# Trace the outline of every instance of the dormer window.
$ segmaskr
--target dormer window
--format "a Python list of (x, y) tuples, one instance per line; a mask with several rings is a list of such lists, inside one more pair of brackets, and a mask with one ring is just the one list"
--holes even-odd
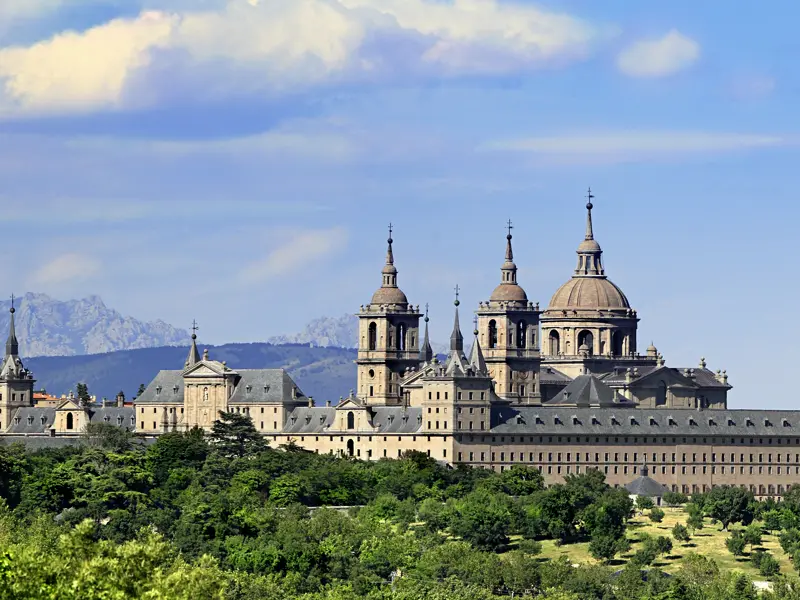
[(791, 425), (788, 419), (784, 418), (783, 420), (782, 418), (782, 426), (785, 427), (791, 427)]
[(713, 418), (709, 418), (708, 421), (708, 425), (711, 426), (716, 426), (716, 423)]
[(770, 420), (765, 418), (764, 421), (764, 426), (767, 427), (771, 427), (772, 425), (773, 424), (769, 421)]
[(693, 417), (689, 417), (688, 422), (690, 426), (697, 426), (697, 424)]
[(156, 394), (159, 395), (160, 395), (162, 388), (160, 385), (156, 387)]
[(554, 416), (554, 424), (559, 425), (563, 424), (559, 416), (555, 415), (557, 416)]
[(591, 418), (591, 424), (594, 425), (600, 425), (600, 423), (598, 419), (595, 415), (592, 415)]
[(516, 415), (516, 424), (524, 424), (524, 420), (520, 414)]
[(572, 419), (573, 425), (580, 425), (580, 422), (577, 416), (578, 415), (572, 415)]
[(131, 426), (134, 426), (135, 424), (135, 416), (131, 416), (130, 419)]
[(633, 426), (638, 425), (638, 423), (635, 417), (631, 415), (630, 420), (630, 425)]
[(535, 415), (535, 424), (540, 425), (544, 425), (544, 421), (543, 420), (539, 415)]
[(246, 387), (246, 392), (249, 393), (252, 391), (252, 387), (249, 383)]
[(388, 422), (391, 423), (393, 422), (394, 416), (395, 415), (389, 415), (388, 418)]
[(118, 426), (122, 424), (123, 418), (122, 416), (118, 416), (117, 419), (117, 424)]
[(29, 415), (27, 418), (28, 425), (32, 425), (34, 419), (32, 415)]
[(270, 387), (269, 385), (265, 385), (264, 388), (264, 393), (268, 393), (270, 389)]
[(610, 419), (612, 425), (618, 425), (620, 424), (616, 417), (617, 416), (612, 415)]
[(43, 425), (47, 422), (47, 418), (44, 416), (42, 416), (40, 420), (41, 420), (41, 424)]
[(19, 424), (21, 422), (21, 418), (19, 417), (15, 417), (15, 419), (14, 419), (16, 424)]
[(735, 426), (735, 421), (731, 418), (729, 417), (727, 420), (727, 425), (730, 426)]
[(105, 415), (103, 421), (104, 419), (104, 422), (108, 423), (110, 421), (110, 417), (107, 415)]
[(311, 420), (311, 416), (310, 414), (306, 416), (306, 420), (305, 418), (307, 424), (309, 424)]
[(324, 424), (325, 422), (325, 416), (321, 416), (320, 419), (320, 424)]
[(675, 419), (670, 415), (669, 417), (668, 415), (668, 425), (671, 426), (677, 426), (677, 423)]
[(650, 426), (657, 426), (658, 424), (656, 420), (653, 416), (650, 416), (649, 418), (649, 422)]
[(747, 419), (746, 417), (746, 425), (747, 427), (751, 427), (755, 425), (754, 424), (752, 420), (748, 417)]
[(173, 393), (176, 394), (177, 394), (179, 390), (179, 386), (177, 384), (173, 386)]
[(293, 415), (291, 418), (291, 421), (293, 425), (296, 421), (297, 417)]

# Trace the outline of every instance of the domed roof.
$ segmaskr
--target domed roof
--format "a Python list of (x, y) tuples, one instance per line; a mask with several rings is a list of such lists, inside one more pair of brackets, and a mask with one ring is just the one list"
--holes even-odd
[(554, 293), (549, 305), (548, 309), (626, 309), (630, 308), (629, 302), (622, 290), (605, 277), (575, 277), (564, 284)]
[(518, 302), (527, 303), (528, 299), (526, 293), (522, 287), (515, 283), (502, 283), (497, 286), (490, 296), (490, 301), (513, 302)]
[(371, 303), (375, 305), (388, 304), (398, 304), (407, 305), (408, 301), (406, 296), (402, 290), (397, 287), (382, 287), (377, 289), (372, 298)]

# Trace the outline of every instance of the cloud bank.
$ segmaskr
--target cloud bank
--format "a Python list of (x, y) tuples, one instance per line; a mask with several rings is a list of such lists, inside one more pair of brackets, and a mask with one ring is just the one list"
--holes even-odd
[(700, 44), (673, 29), (661, 38), (636, 42), (625, 49), (618, 55), (617, 64), (620, 71), (628, 76), (640, 78), (655, 78), (671, 75), (691, 66), (700, 57)]
[(0, 48), (0, 115), (68, 113), (148, 107), (178, 95), (206, 98), (244, 94), (279, 94), (328, 83), (370, 81), (393, 75), (432, 77), (471, 75), (502, 75), (569, 62), (584, 57), (599, 34), (595, 28), (575, 18), (526, 5), (493, 0), (289, 0), (233, 0), (221, 8), (201, 10), (147, 10), (132, 18), (120, 18), (84, 31), (63, 32), (32, 45)]

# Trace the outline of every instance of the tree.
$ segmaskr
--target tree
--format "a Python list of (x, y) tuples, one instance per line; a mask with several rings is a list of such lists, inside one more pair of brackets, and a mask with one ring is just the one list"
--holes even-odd
[(636, 500), (636, 508), (641, 511), (652, 509), (655, 505), (653, 499), (649, 497), (645, 496), (638, 496)]
[(762, 528), (755, 523), (752, 523), (746, 527), (743, 533), (744, 538), (746, 543), (752, 546), (758, 546), (762, 544)]
[(672, 536), (679, 542), (687, 543), (691, 540), (688, 528), (682, 524), (676, 523), (672, 530)]
[(433, 498), (427, 498), (420, 503), (417, 511), (417, 515), (420, 520), (425, 523), (425, 527), (432, 532), (443, 531), (447, 528), (450, 518), (450, 512), (445, 504)]
[(667, 504), (672, 506), (676, 506), (685, 504), (688, 502), (688, 498), (685, 493), (668, 491), (664, 493), (662, 500)]
[(779, 542), (784, 552), (791, 555), (800, 547), (800, 530), (796, 529), (789, 529), (779, 534)]
[(781, 529), (782, 523), (782, 512), (774, 509), (763, 513), (762, 517), (764, 529), (769, 532), (772, 532)]
[(759, 571), (762, 576), (771, 577), (777, 574), (780, 569), (780, 565), (773, 555), (762, 550), (758, 550), (751, 553), (751, 561), (753, 564)]
[(657, 507), (655, 507), (650, 510), (649, 516), (650, 520), (656, 523), (659, 523), (663, 521), (665, 514), (663, 510)]
[(83, 406), (89, 405), (92, 401), (90, 394), (89, 396), (88, 388), (87, 384), (83, 383), (78, 383), (76, 386), (76, 394), (80, 404)]
[(709, 515), (721, 523), (723, 530), (727, 530), (730, 524), (739, 522), (747, 526), (754, 518), (754, 497), (752, 493), (740, 487), (723, 486), (714, 488), (705, 497), (705, 508)]
[(133, 446), (134, 438), (133, 433), (124, 428), (107, 423), (89, 423), (85, 428), (83, 435), (83, 440), (86, 445), (91, 448), (99, 448), (116, 452), (128, 452)]
[(450, 522), (450, 529), (452, 533), (473, 544), (478, 548), (493, 551), (507, 544), (509, 540), (508, 535), (511, 529), (512, 517), (507, 497), (493, 494), (483, 489), (477, 489), (455, 505), (455, 512)]
[(589, 551), (593, 558), (605, 562), (612, 560), (615, 556), (629, 548), (629, 544), (625, 538), (616, 538), (610, 535), (603, 534), (593, 535), (589, 545)]
[(138, 388), (135, 398), (140, 398), (143, 393), (145, 392), (146, 388), (145, 384), (141, 383)]
[(502, 491), (511, 496), (524, 496), (529, 495), (544, 489), (544, 478), (540, 471), (536, 468), (522, 465), (514, 465), (500, 474), (499, 481)]
[(220, 411), (220, 418), (213, 423), (209, 439), (211, 447), (222, 456), (242, 458), (247, 455), (254, 455), (266, 449), (267, 444), (263, 437), (256, 429), (250, 416), (246, 414)]
[(701, 512), (695, 512), (690, 514), (686, 521), (687, 527), (693, 531), (697, 531), (703, 529), (704, 525), (704, 518)]
[(726, 540), (726, 546), (729, 551), (735, 556), (742, 556), (746, 547), (747, 543), (743, 536), (740, 532), (736, 531)]

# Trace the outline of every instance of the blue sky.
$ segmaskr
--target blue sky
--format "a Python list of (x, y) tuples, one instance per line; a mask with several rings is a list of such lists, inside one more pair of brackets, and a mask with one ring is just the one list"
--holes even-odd
[(703, 355), (712, 369), (728, 369), (734, 406), (796, 408), (790, 381), (798, 352), (795, 319), (800, 126), (797, 108), (800, 85), (795, 3), (707, 2), (554, 1), (537, 3), (490, 0), (4, 0), (0, 5), (0, 194), (5, 254), (0, 273), (8, 292), (42, 291), (64, 299), (96, 293), (125, 314), (187, 326), (197, 318), (204, 342), (253, 341), (296, 330), (313, 317), (356, 311), (379, 285), (388, 221), (394, 222), (399, 283), (413, 303), (431, 304), (434, 339), (446, 339), (452, 319), (452, 287), (460, 284), (465, 309), (486, 298), (499, 280), (507, 218), (513, 219), (519, 281), (542, 307), (571, 273), (583, 231), (586, 186), (595, 192), (595, 233), (603, 248), (607, 272), (638, 309), (643, 345), (652, 339), (672, 366), (695, 366)]

